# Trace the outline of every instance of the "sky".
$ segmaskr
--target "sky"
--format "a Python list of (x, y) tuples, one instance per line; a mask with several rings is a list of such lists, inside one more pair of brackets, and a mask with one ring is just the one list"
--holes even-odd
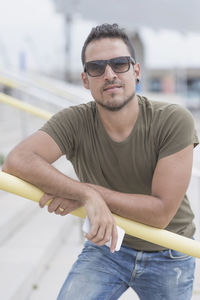
[[(25, 68), (32, 71), (41, 71), (45, 73), (55, 73), (60, 74), (66, 69), (68, 62), (66, 56), (66, 30), (63, 15), (56, 12), (53, 0), (0, 0), (0, 68), (14, 68), (16, 69)], [(200, 67), (200, 34), (191, 32), (184, 34), (176, 31), (160, 29), (161, 30), (154, 30), (143, 27), (139, 32), (146, 49), (146, 55), (145, 59), (148, 67), (164, 68)], [(80, 57), (83, 43), (92, 26), (95, 26), (94, 22), (83, 20), (80, 15), (75, 15), (73, 19), (73, 24), (71, 33), (71, 52), (70, 67), (74, 70), (78, 72), (82, 69)]]

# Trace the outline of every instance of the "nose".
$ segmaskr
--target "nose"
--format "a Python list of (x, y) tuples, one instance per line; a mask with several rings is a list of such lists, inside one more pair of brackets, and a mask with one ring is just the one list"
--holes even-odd
[(107, 64), (105, 69), (104, 76), (105, 79), (109, 79), (109, 80), (117, 77), (116, 73), (112, 70), (111, 66)]

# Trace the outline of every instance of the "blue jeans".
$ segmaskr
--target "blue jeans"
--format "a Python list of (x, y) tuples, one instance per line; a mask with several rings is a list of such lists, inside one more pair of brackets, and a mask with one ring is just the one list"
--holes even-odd
[(117, 299), (130, 287), (136, 292), (141, 300), (187, 300), (191, 299), (192, 293), (194, 274), (195, 262), (194, 258), (173, 250), (167, 250), (155, 252), (151, 252), (137, 251), (127, 247), (122, 246), (120, 250), (112, 254), (107, 246), (97, 246), (87, 241), (81, 253), (72, 268), (59, 294), (57, 300), (112, 300)]

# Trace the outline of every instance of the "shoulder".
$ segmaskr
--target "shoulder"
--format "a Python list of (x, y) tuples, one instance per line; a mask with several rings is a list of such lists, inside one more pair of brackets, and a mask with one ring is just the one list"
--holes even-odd
[(92, 101), (87, 103), (74, 106), (71, 106), (62, 110), (55, 114), (52, 118), (56, 119), (60, 119), (71, 120), (78, 118), (79, 119), (94, 115), (96, 111), (96, 106), (95, 102)]
[(87, 124), (91, 124), (94, 117), (93, 117), (95, 113), (95, 107), (96, 107), (93, 102), (88, 102), (90, 103), (82, 104), (78, 105), (69, 107), (62, 110), (53, 115), (43, 126), (41, 129), (51, 135), (63, 135), (70, 136), (68, 135), (75, 136), (80, 135), (80, 133), (84, 128), (88, 128)]
[(193, 117), (189, 110), (178, 104), (174, 104), (170, 103), (154, 101), (148, 99), (144, 97), (140, 97), (139, 102), (141, 104), (141, 108), (143, 112), (143, 118), (145, 118), (145, 124), (147, 124), (147, 129), (150, 136), (154, 142), (156, 148), (160, 158), (172, 154), (181, 150), (190, 144), (194, 144), (195, 147), (198, 143), (198, 138), (195, 130), (195, 126)]
[(56, 142), (60, 148), (62, 152), (66, 154), (69, 160), (74, 154), (74, 149), (77, 148), (80, 141), (85, 135), (85, 133), (88, 129), (94, 114), (95, 110), (95, 106), (93, 102), (88, 103), (69, 107), (64, 109), (53, 115), (51, 119), (46, 122), (41, 129), (51, 136)]
[(184, 122), (189, 122), (194, 123), (193, 117), (190, 111), (181, 105), (172, 103), (150, 100), (148, 98), (139, 96), (139, 102), (142, 106), (146, 113), (147, 114), (152, 117), (152, 121), (154, 121), (158, 124), (157, 122), (161, 123), (170, 122), (175, 122), (176, 124), (178, 120)]

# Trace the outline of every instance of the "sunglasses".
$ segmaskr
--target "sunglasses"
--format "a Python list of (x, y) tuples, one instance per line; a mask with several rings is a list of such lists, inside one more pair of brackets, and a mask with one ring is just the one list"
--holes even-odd
[(86, 72), (89, 76), (93, 77), (97, 77), (103, 75), (105, 71), (107, 65), (109, 65), (115, 73), (123, 73), (127, 72), (130, 68), (130, 64), (136, 64), (135, 59), (129, 56), (120, 56), (122, 57), (118, 57), (107, 60), (97, 60), (86, 62), (84, 65), (84, 72)]

